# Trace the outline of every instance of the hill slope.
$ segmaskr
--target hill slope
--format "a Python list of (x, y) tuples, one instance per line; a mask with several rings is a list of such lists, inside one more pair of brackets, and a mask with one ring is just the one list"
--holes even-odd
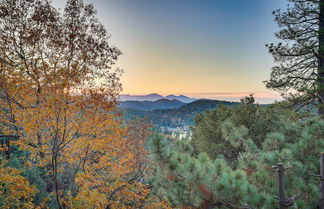
[(143, 111), (130, 108), (124, 108), (126, 119), (134, 119), (137, 117), (146, 118), (153, 123), (156, 127), (162, 127), (162, 126), (171, 128), (185, 126), (190, 126), (194, 124), (193, 120), (196, 115), (202, 112), (207, 110), (216, 108), (220, 105), (230, 106), (234, 106), (240, 104), (237, 102), (231, 102), (215, 100), (210, 100), (205, 99), (201, 100), (197, 100), (191, 103), (182, 105), (182, 106), (177, 108), (163, 109), (157, 109), (150, 111)]
[(120, 100), (123, 101), (153, 101), (151, 102), (161, 99), (165, 98), (164, 97), (158, 94), (157, 94), (153, 93), (155, 94), (140, 95), (136, 95), (124, 94), (120, 95)]
[(119, 108), (126, 109), (130, 109), (146, 111), (150, 111), (160, 109), (169, 109), (176, 108), (180, 107), (185, 104), (177, 100), (173, 99), (174, 100), (163, 99), (159, 99), (159, 100), (152, 102), (154, 101), (125, 101), (120, 103)]

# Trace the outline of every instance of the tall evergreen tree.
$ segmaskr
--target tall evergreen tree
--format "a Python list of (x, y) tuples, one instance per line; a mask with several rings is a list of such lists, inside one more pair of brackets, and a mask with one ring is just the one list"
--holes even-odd
[(272, 68), (271, 76), (269, 80), (265, 81), (267, 87), (273, 89), (278, 90), (286, 96), (293, 96), (289, 98), (298, 98), (298, 101), (318, 103), (318, 110), (321, 115), (324, 115), (324, 0), (289, 0), (290, 3), (286, 11), (277, 10), (273, 12), (275, 19), (281, 30), (275, 34), (277, 38), (284, 41), (276, 44), (272, 43), (266, 45), (273, 56), (277, 65)]

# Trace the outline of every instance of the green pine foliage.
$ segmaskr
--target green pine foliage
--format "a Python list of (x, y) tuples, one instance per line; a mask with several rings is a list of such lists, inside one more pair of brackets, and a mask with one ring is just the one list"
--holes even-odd
[(292, 208), (316, 208), (319, 200), (319, 179), (311, 174), (319, 174), (319, 153), (324, 150), (324, 121), (317, 116), (297, 113), (288, 108), (283, 104), (277, 104), (270, 106), (262, 106), (244, 102), (241, 106), (233, 108), (221, 107), (215, 110), (206, 112), (196, 118), (197, 125), (194, 130), (192, 141), (185, 140), (179, 141), (169, 141), (160, 136), (153, 137), (150, 144), (153, 168), (149, 180), (154, 192), (159, 195), (167, 197), (174, 207), (209, 208), (242, 208), (269, 209), (278, 208), (278, 202), (276, 198), (278, 194), (277, 171), (271, 167), (281, 162), (287, 168), (285, 172), (286, 196), (302, 195), (294, 204)]
[(198, 152), (207, 152), (210, 158), (215, 159), (216, 156), (220, 154), (224, 155), (229, 161), (235, 163), (240, 153), (246, 149), (246, 144), (252, 142), (259, 148), (265, 139), (267, 134), (276, 131), (283, 132), (288, 121), (289, 122), (295, 121), (297, 116), (294, 111), (286, 108), (284, 104), (275, 104), (268, 106), (254, 104), (248, 101), (254, 98), (251, 96), (242, 100), (242, 104), (240, 106), (230, 107), (222, 106), (218, 108), (204, 112), (195, 118), (195, 125), (193, 130), (191, 143)]

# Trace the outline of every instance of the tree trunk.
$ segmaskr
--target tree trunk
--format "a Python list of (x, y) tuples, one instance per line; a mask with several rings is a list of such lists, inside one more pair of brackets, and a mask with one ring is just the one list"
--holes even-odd
[(321, 116), (324, 116), (324, 0), (320, 0), (320, 6), (319, 4), (320, 9), (319, 20), (319, 49), (318, 68), (318, 93), (319, 99), (318, 111)]

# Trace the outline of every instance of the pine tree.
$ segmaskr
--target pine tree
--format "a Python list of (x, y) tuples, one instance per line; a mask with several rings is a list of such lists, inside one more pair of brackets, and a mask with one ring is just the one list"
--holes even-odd
[[(280, 129), (277, 124), (267, 123), (271, 127), (266, 129), (266, 133), (256, 135), (262, 139), (258, 147), (247, 133), (248, 128), (228, 120), (219, 123), (211, 124), (218, 126), (222, 134), (223, 142), (217, 142), (224, 148), (223, 152), (227, 152), (227, 147), (222, 145), (225, 141), (235, 148), (242, 148), (237, 157), (237, 163), (233, 164), (230, 160), (218, 155), (213, 160), (203, 151), (197, 152), (188, 141), (179, 141), (173, 142), (160, 137), (153, 138), (150, 145), (151, 149), (153, 165), (150, 182), (155, 193), (159, 195), (167, 197), (174, 207), (191, 208), (213, 208), (217, 209), (232, 208), (278, 208), (278, 201), (276, 197), (278, 193), (277, 174), (272, 166), (281, 163), (290, 168), (286, 170), (286, 193), (288, 197), (301, 194), (300, 198), (294, 203), (293, 208), (316, 208), (319, 200), (319, 180), (311, 175), (319, 173), (319, 155), (324, 149), (324, 121), (318, 117), (311, 115), (296, 113), (284, 109), (282, 104), (273, 106), (270, 114), (287, 119), (280, 121)], [(263, 106), (255, 106), (256, 110), (265, 108)], [(237, 114), (244, 114), (244, 111), (240, 112), (232, 109)], [(244, 105), (239, 109), (245, 109)]]
[(272, 44), (266, 45), (273, 56), (277, 65), (272, 68), (271, 77), (265, 82), (267, 87), (273, 89), (281, 91), (285, 95), (300, 102), (312, 102), (318, 104), (318, 108), (319, 114), (324, 115), (324, 26), (324, 0), (288, 0), (291, 4), (286, 11), (277, 10), (273, 12), (277, 24), (282, 28), (279, 32), (275, 34), (277, 38), (283, 41), (277, 44)]
[[(254, 104), (254, 98), (250, 96), (243, 99), (241, 105), (232, 107), (221, 106), (213, 110), (210, 110), (196, 116), (195, 121), (195, 125), (192, 130), (192, 136), (191, 143), (198, 152), (207, 152), (210, 158), (214, 159), (217, 155), (221, 154), (234, 165), (239, 155), (244, 149), (240, 146), (234, 146), (229, 142), (233, 138), (242, 138), (246, 137), (252, 140), (255, 145), (260, 148), (263, 141), (265, 140), (267, 133), (276, 130), (281, 130), (284, 124), (288, 121), (294, 119), (294, 112), (283, 107), (278, 107), (278, 105), (273, 105), (267, 106)], [(236, 129), (232, 129), (233, 126), (237, 127)]]

